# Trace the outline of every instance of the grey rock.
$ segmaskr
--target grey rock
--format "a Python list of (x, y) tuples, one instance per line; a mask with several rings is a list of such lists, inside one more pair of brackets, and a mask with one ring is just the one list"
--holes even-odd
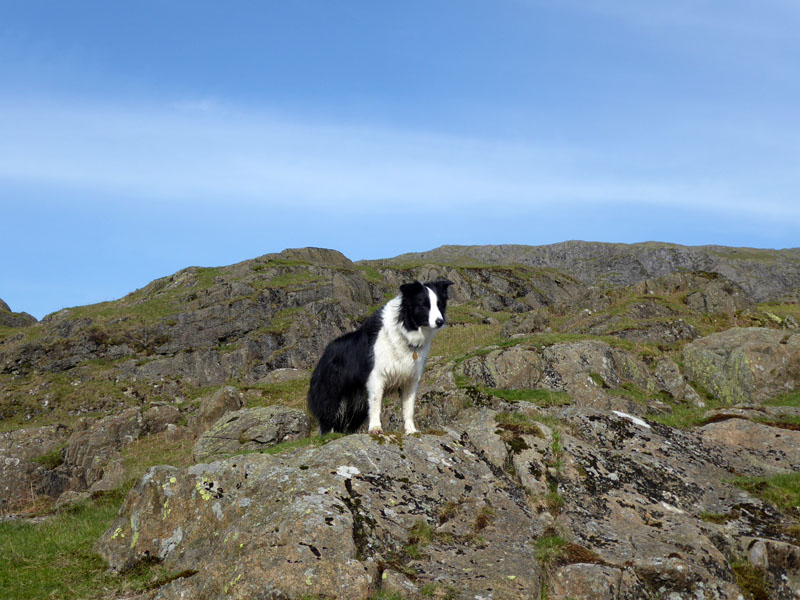
[[(747, 471), (752, 472), (754, 468), (759, 474), (775, 474), (800, 470), (800, 431), (793, 430), (773, 425), (768, 425), (737, 417), (720, 420), (720, 413), (717, 413), (715, 421), (701, 427), (699, 432), (705, 445), (723, 450), (730, 460), (737, 458), (748, 465)], [(740, 467), (740, 472), (745, 472), (744, 468)]]
[(223, 416), (227, 413), (241, 409), (244, 405), (243, 395), (235, 388), (231, 386), (224, 386), (217, 391), (213, 396), (202, 400), (197, 411), (189, 420), (189, 425), (197, 435), (201, 434), (207, 430)]
[(228, 413), (221, 418), (209, 429), (199, 437), (193, 450), (193, 458), (197, 461), (207, 461), (215, 458), (240, 452), (264, 449), (282, 442), (296, 440), (308, 436), (309, 432), (308, 418), (304, 412), (281, 406), (270, 406), (266, 407), (248, 408)]
[[(560, 410), (558, 430), (535, 422), (540, 410), (523, 402), (508, 408), (519, 420), (501, 420), (496, 410), (470, 409), (453, 422), (455, 428), (438, 435), (350, 435), (323, 445), (276, 456), (250, 454), (183, 469), (156, 466), (132, 490), (118, 517), (96, 546), (114, 570), (123, 570), (156, 556), (172, 572), (189, 571), (187, 576), (160, 587), (157, 598), (285, 597), (302, 598), (320, 594), (343, 598), (367, 598), (381, 591), (416, 597), (423, 589), (456, 598), (488, 597), (521, 598), (547, 596), (555, 598), (600, 598), (699, 597), (723, 600), (740, 596), (729, 562), (744, 555), (758, 565), (769, 565), (763, 576), (768, 597), (789, 598), (800, 575), (800, 549), (784, 529), (783, 517), (777, 510), (727, 483), (731, 472), (755, 474), (769, 472), (742, 456), (733, 455), (702, 431), (680, 432), (621, 412), (606, 413), (573, 406)], [(539, 555), (539, 540), (561, 539), (558, 551)], [(725, 520), (706, 520), (705, 514), (725, 515)], [(554, 490), (562, 503), (552, 504)], [(512, 423), (528, 423), (522, 430)]]
[(11, 311), (10, 307), (0, 298), (0, 326), (13, 328), (24, 327), (37, 323), (37, 319), (28, 313), (22, 312), (16, 313)]
[(64, 453), (64, 463), (57, 469), (61, 472), (81, 480), (83, 489), (89, 488), (104, 477), (108, 464), (118, 457), (119, 450), (143, 436), (160, 432), (180, 418), (180, 413), (176, 408), (169, 406), (156, 406), (144, 411), (134, 408), (128, 409), (119, 414), (99, 419), (81, 419), (76, 426), (67, 443)]
[(531, 388), (567, 392), (577, 402), (582, 405), (608, 409), (617, 408), (640, 414), (645, 408), (625, 398), (613, 395), (613, 389), (628, 381), (646, 390), (655, 389), (656, 383), (643, 363), (627, 353), (601, 341), (585, 340), (553, 344), (543, 348), (529, 347), (524, 344), (492, 351), (485, 355), (466, 359), (457, 370), (476, 384), (494, 388), (515, 389)]
[(458, 264), (468, 260), (495, 265), (515, 264), (561, 270), (585, 283), (601, 284), (605, 286), (628, 286), (683, 271), (714, 273), (722, 276), (741, 287), (751, 300), (761, 302), (795, 291), (800, 281), (800, 252), (797, 248), (778, 251), (716, 246), (702, 246), (692, 247), (652, 242), (631, 245), (575, 241), (569, 241), (545, 246), (502, 245), (472, 246), (444, 246), (427, 252), (404, 254), (383, 263), (400, 264), (416, 261)]
[(730, 404), (745, 402), (760, 402), (782, 393), (790, 392), (800, 387), (800, 334), (777, 330), (751, 327), (747, 328), (732, 328), (694, 341), (683, 348), (682, 359), (686, 373), (692, 381), (697, 381), (718, 399)]
[(36, 502), (42, 496), (55, 497), (76, 483), (70, 479), (34, 461), (39, 457), (55, 452), (64, 445), (69, 435), (67, 428), (63, 426), (46, 426), (42, 427), (22, 429), (0, 433), (0, 512), (14, 512)]
[[(156, 555), (170, 571), (196, 570), (193, 576), (171, 582), (159, 590), (157, 598), (281, 597), (299, 598), (317, 595), (365, 599), (382, 586), (382, 568), (393, 586), (409, 589), (409, 582), (391, 572), (414, 572), (414, 585), (421, 589), (425, 585), (464, 599), (488, 594), (509, 599), (539, 597), (541, 573), (529, 541), (542, 532), (537, 519), (511, 481), (497, 474), (456, 435), (405, 437), (351, 435), (316, 448), (281, 456), (247, 455), (184, 470), (160, 466), (149, 471), (131, 492), (119, 516), (96, 546), (113, 569), (123, 570)], [(418, 554), (406, 550), (421, 522), (425, 524)]]
[(685, 379), (676, 363), (668, 357), (662, 357), (656, 364), (655, 369), (653, 374), (659, 388), (667, 392), (676, 402), (685, 402), (695, 406), (701, 407), (705, 405), (704, 401)]

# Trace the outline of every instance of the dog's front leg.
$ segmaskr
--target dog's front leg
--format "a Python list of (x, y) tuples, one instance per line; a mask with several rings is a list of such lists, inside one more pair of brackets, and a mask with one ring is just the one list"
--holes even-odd
[(418, 386), (418, 382), (414, 382), (409, 384), (401, 391), (405, 435), (406, 434), (412, 434), (417, 432), (413, 419), (414, 415), (415, 399)]
[(371, 434), (382, 434), (381, 419), (381, 408), (383, 391), (381, 382), (372, 378), (367, 382), (368, 404), (368, 432)]

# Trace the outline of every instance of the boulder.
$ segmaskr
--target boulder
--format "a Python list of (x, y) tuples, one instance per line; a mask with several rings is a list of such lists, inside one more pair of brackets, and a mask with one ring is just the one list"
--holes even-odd
[(122, 413), (100, 419), (81, 419), (69, 439), (64, 452), (64, 463), (59, 470), (81, 480), (85, 490), (104, 478), (104, 472), (109, 462), (117, 458), (121, 448), (146, 435), (157, 433), (166, 429), (168, 424), (176, 422), (180, 417), (180, 412), (175, 407), (163, 405), (143, 410), (135, 408), (126, 409)]
[(800, 431), (786, 428), (775, 424), (760, 423), (739, 416), (730, 415), (728, 419), (724, 413), (717, 412), (712, 422), (698, 429), (705, 445), (718, 448), (731, 457), (736, 457), (749, 464), (763, 474), (776, 474), (788, 471), (800, 471)]
[(356, 434), (279, 455), (247, 454), (184, 469), (155, 466), (134, 486), (117, 518), (95, 547), (114, 570), (123, 571), (153, 559), (184, 576), (159, 587), (156, 598), (369, 598), (379, 594), (459, 598), (586, 598), (635, 600), (652, 597), (726, 600), (742, 596), (731, 565), (743, 556), (762, 569), (764, 597), (789, 598), (800, 577), (800, 548), (786, 527), (786, 515), (729, 483), (732, 472), (754, 475), (772, 472), (708, 439), (705, 432), (670, 429), (620, 411), (607, 413), (576, 406), (564, 408), (542, 425), (540, 409), (521, 401), (501, 412), (483, 408), (465, 410), (446, 432), (413, 436)]
[(744, 290), (737, 284), (722, 277), (711, 279), (703, 289), (689, 293), (686, 298), (686, 305), (699, 312), (717, 314), (734, 314), (753, 305)]
[(189, 425), (197, 435), (201, 434), (207, 430), (224, 415), (230, 412), (243, 408), (244, 404), (243, 395), (235, 388), (231, 386), (224, 386), (217, 391), (214, 395), (201, 401), (199, 408), (195, 414), (189, 419)]
[(309, 423), (306, 414), (302, 411), (281, 406), (270, 406), (243, 409), (229, 413), (222, 417), (207, 431), (203, 433), (197, 441), (193, 450), (194, 461), (206, 461), (222, 456), (248, 451), (257, 451), (279, 443), (307, 437), (309, 433)]
[[(118, 517), (95, 547), (114, 570), (125, 570), (155, 558), (171, 572), (185, 572), (186, 576), (162, 586), (157, 598), (295, 598), (326, 597), (365, 600), (381, 589), (384, 573), (392, 590), (422, 589), (455, 598), (493, 597), (510, 599), (539, 597), (542, 574), (530, 542), (543, 532), (540, 521), (512, 481), (483, 461), (457, 433), (413, 437), (350, 435), (322, 446), (279, 456), (251, 454), (188, 468), (154, 467), (132, 489)], [(405, 574), (414, 574), (412, 584)]]
[[(60, 459), (57, 455), (69, 436), (67, 428), (61, 425), (22, 429), (0, 433), (0, 512), (14, 512), (34, 503), (42, 496), (55, 497), (77, 483), (64, 475), (53, 471)], [(52, 454), (51, 464), (36, 460)]]
[(9, 327), (25, 327), (37, 323), (37, 319), (31, 315), (24, 312), (16, 313), (12, 312), (9, 306), (0, 298), (0, 326)]
[(800, 334), (772, 329), (751, 327), (747, 328), (733, 328), (701, 338), (686, 345), (681, 353), (685, 372), (691, 380), (697, 382), (717, 398), (729, 404), (745, 402), (762, 402), (782, 393), (790, 392), (800, 387)]
[(600, 408), (617, 408), (638, 413), (645, 413), (644, 407), (613, 393), (613, 389), (629, 381), (642, 389), (655, 390), (656, 383), (643, 363), (626, 352), (611, 346), (606, 342), (591, 340), (581, 340), (573, 342), (558, 343), (541, 349), (522, 345), (494, 350), (485, 355), (469, 358), (459, 366), (458, 373), (467, 377), (475, 384), (494, 388), (517, 389), (546, 389), (556, 391), (566, 391), (578, 404)]
[(666, 391), (676, 402), (685, 402), (700, 407), (705, 406), (704, 402), (697, 392), (690, 385), (682, 374), (677, 364), (670, 357), (663, 357), (656, 363), (653, 375), (660, 390)]
[(544, 309), (538, 309), (514, 316), (504, 323), (501, 329), (501, 333), (506, 336), (510, 337), (514, 335), (526, 335), (544, 331), (549, 325), (549, 317), (548, 312)]

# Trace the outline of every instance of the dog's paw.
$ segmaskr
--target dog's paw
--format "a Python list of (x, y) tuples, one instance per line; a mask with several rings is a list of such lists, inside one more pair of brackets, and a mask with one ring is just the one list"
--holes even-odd
[(383, 431), (381, 427), (375, 427), (377, 428), (373, 428), (369, 429), (369, 434), (372, 435), (382, 435)]
[(415, 426), (412, 425), (411, 427), (405, 427), (405, 434), (408, 435), (418, 433), (418, 431)]

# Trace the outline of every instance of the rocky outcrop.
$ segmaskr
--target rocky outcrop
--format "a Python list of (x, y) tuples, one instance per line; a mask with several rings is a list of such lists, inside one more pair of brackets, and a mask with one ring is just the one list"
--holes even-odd
[[(77, 479), (80, 483), (80, 489), (89, 489), (98, 484), (101, 489), (112, 489), (118, 485), (120, 463), (112, 464), (119, 456), (120, 449), (146, 435), (157, 433), (165, 430), (169, 424), (175, 423), (180, 417), (180, 412), (172, 406), (157, 406), (145, 410), (135, 409), (127, 409), (120, 414), (98, 419), (84, 419), (80, 420), (68, 440), (64, 452), (64, 463), (58, 467), (58, 471)], [(109, 483), (100, 484), (105, 477), (112, 477), (115, 483), (109, 487)]]
[(741, 287), (749, 298), (760, 302), (793, 292), (800, 286), (800, 249), (768, 250), (714, 246), (691, 247), (653, 242), (632, 245), (591, 242), (569, 241), (545, 246), (501, 245), (473, 246), (445, 246), (426, 252), (405, 254), (383, 262), (398, 264), (416, 261), (444, 264), (457, 264), (469, 260), (492, 265), (515, 264), (556, 269), (568, 273), (584, 283), (616, 287), (632, 286), (646, 280), (681, 272), (690, 271), (719, 274)]
[(678, 402), (691, 404), (700, 407), (705, 406), (705, 403), (699, 395), (687, 381), (685, 376), (681, 372), (677, 364), (670, 357), (662, 357), (656, 364), (653, 374), (660, 389), (668, 393), (672, 399)]
[(644, 364), (625, 351), (613, 347), (605, 342), (593, 340), (581, 340), (572, 342), (557, 343), (541, 348), (522, 344), (508, 348), (494, 350), (485, 355), (467, 359), (458, 368), (458, 372), (475, 384), (492, 388), (511, 389), (541, 389), (566, 392), (581, 405), (607, 409), (616, 408), (642, 413), (645, 407), (618, 395), (613, 392), (628, 382), (644, 390), (654, 390), (658, 385)]
[[(313, 248), (294, 249), (219, 268), (191, 267), (155, 281), (117, 301), (58, 311), (33, 327), (0, 332), (0, 417), (33, 416), (54, 410), (46, 384), (69, 370), (78, 382), (110, 381), (101, 394), (87, 394), (85, 409), (107, 413), (127, 406), (128, 382), (158, 383), (160, 392), (142, 385), (135, 391), (143, 402), (164, 402), (163, 391), (172, 396), (193, 394), (197, 388), (235, 381), (255, 385), (276, 369), (310, 369), (328, 341), (358, 326), (371, 308), (381, 305), (406, 280), (444, 277), (456, 283), (451, 289), (453, 306), (468, 303), (465, 320), (492, 323), (492, 313), (502, 311), (504, 336), (527, 335), (558, 328), (561, 332), (614, 336), (636, 343), (675, 347), (696, 338), (714, 314), (714, 325), (752, 311), (742, 322), (789, 327), (796, 321), (790, 314), (772, 318), (753, 309), (752, 301), (780, 296), (788, 299), (800, 284), (797, 252), (754, 251), (747, 253), (721, 248), (690, 249), (667, 245), (601, 245), (570, 243), (548, 247), (478, 247), (445, 249), (384, 261), (353, 263), (336, 251)], [(32, 380), (25, 394), (12, 394), (4, 382)]]
[(691, 380), (696, 381), (717, 398), (729, 404), (764, 401), (779, 394), (793, 391), (800, 386), (800, 334), (763, 328), (733, 328), (702, 338), (686, 345), (681, 353), (685, 371)]
[(305, 412), (281, 406), (269, 406), (267, 407), (247, 408), (227, 413), (199, 437), (193, 451), (193, 459), (198, 462), (247, 451), (258, 451), (280, 443), (307, 437), (309, 430), (309, 423)]
[(244, 402), (242, 395), (237, 389), (231, 386), (224, 386), (217, 391), (213, 396), (201, 400), (200, 405), (194, 414), (189, 420), (189, 425), (195, 434), (199, 435), (206, 431), (224, 415), (243, 408)]
[(11, 311), (10, 307), (0, 298), (0, 327), (12, 327), (10, 328), (25, 327), (34, 324), (37, 322), (36, 318), (29, 314), (24, 312), (16, 313)]
[(479, 457), (458, 435), (374, 438), (361, 434), (332, 441), (325, 446), (284, 456), (248, 455), (182, 470), (165, 467), (154, 468), (132, 490), (118, 518), (96, 546), (112, 567), (120, 571), (146, 560), (161, 560), (170, 571), (194, 573), (160, 588), (157, 598), (241, 598), (268, 597), (281, 598), (326, 597), (366, 599), (387, 580), (418, 594), (422, 587), (457, 590), (459, 597), (492, 596), (512, 599), (539, 596), (542, 572), (530, 541), (540, 535), (548, 519), (542, 520), (528, 508), (524, 495), (512, 482)]
[(45, 426), (36, 428), (21, 429), (0, 433), (0, 514), (16, 511), (27, 506), (34, 505), (40, 497), (56, 497), (72, 485), (70, 478), (52, 471), (61, 461), (61, 450), (65, 444), (69, 434), (64, 426)]
[(483, 408), (467, 411), (445, 431), (432, 435), (351, 435), (314, 447), (278, 455), (248, 454), (183, 469), (156, 466), (132, 490), (118, 517), (96, 546), (114, 570), (122, 571), (154, 559), (181, 577), (161, 586), (155, 598), (368, 598), (380, 592), (415, 598), (436, 594), (452, 598), (591, 598), (636, 600), (663, 597), (737, 598), (742, 591), (735, 571), (743, 557), (760, 576), (765, 597), (790, 598), (800, 582), (800, 551), (782, 513), (728, 483), (732, 472), (755, 475), (767, 472), (751, 459), (764, 449), (744, 448), (739, 456), (729, 456), (705, 431), (681, 432), (623, 413), (569, 407), (546, 419), (534, 405), (519, 403), (503, 413)]

